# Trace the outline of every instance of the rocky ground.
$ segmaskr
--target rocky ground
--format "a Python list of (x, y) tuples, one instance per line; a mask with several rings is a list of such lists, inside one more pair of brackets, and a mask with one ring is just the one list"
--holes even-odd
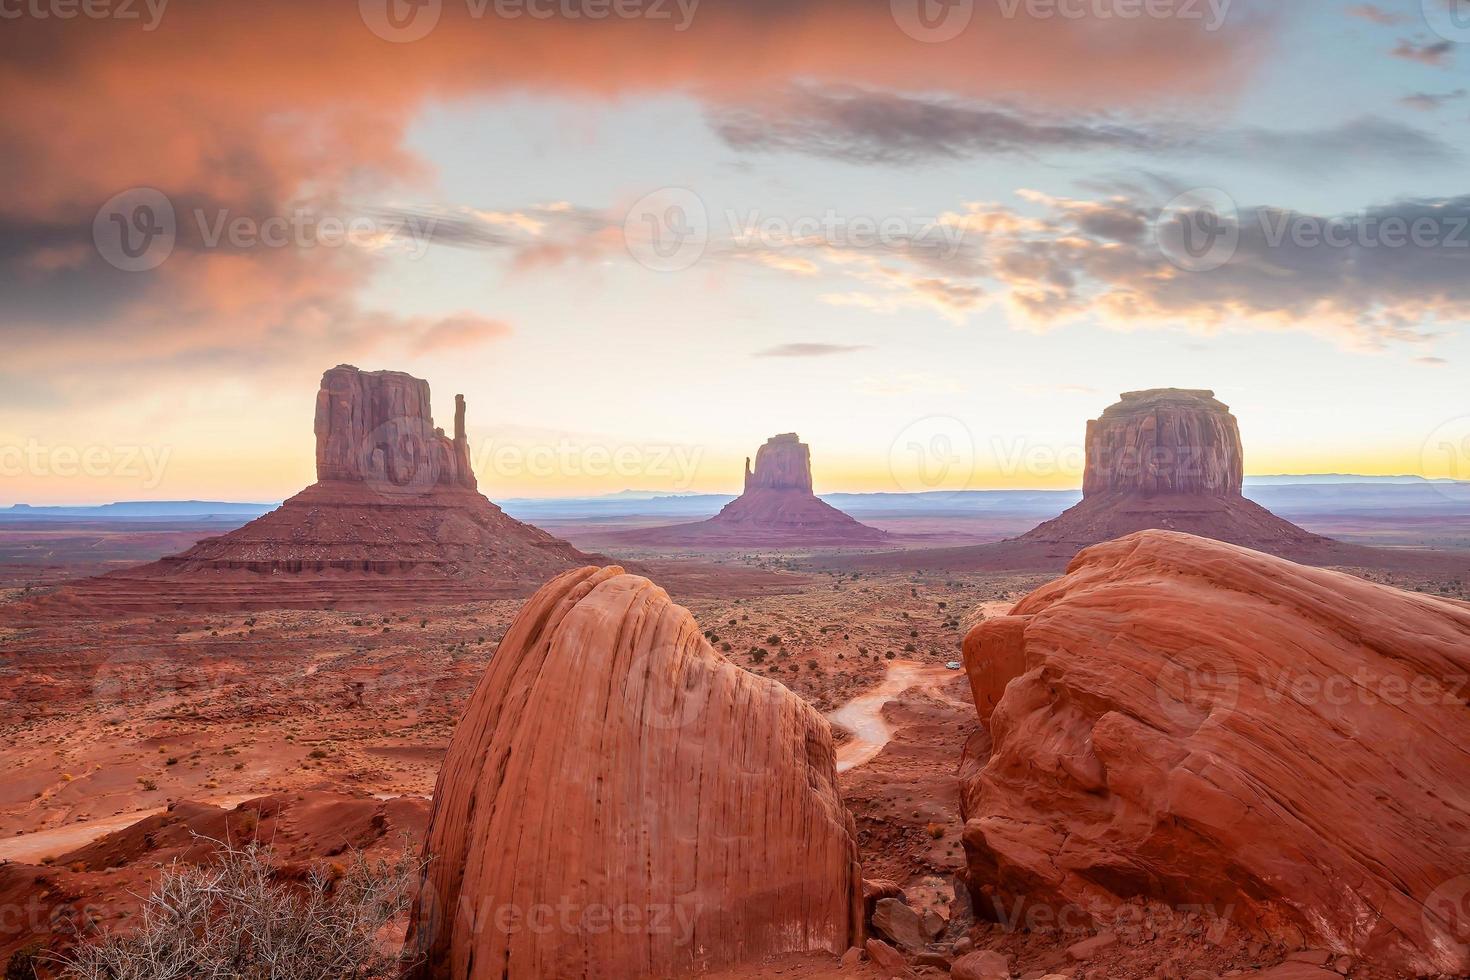
[[(27, 616), (23, 589), (14, 589), (0, 606), (0, 706), (0, 895), (6, 908), (33, 909), (0, 922), (0, 960), (33, 942), (66, 942), (71, 932), (126, 923), (159, 860), (186, 849), (168, 827), (263, 824), (291, 846), (291, 861), (321, 860), (345, 846), (385, 847), (389, 830), (416, 845), (448, 736), (521, 600), (377, 611), (274, 610), (234, 614), (159, 613), (92, 619)], [(960, 748), (978, 726), (965, 679), (946, 670), (969, 627), (1040, 585), (1048, 576), (987, 572), (813, 572), (791, 577), (788, 591), (722, 589), (707, 563), (698, 589), (674, 597), (689, 607), (715, 647), (744, 668), (772, 677), (829, 714), (883, 683), (895, 668), (910, 668), (921, 681), (876, 707), (885, 744), (839, 777), (844, 799), (856, 818), (865, 877), (892, 881), (916, 917), (939, 916), (941, 949), (906, 966), (918, 975), (947, 976), (946, 964), (966, 949), (991, 949), (1009, 958), (1008, 973), (1023, 977), (1209, 977), (1243, 975), (1316, 953), (1263, 946), (1193, 909), (1140, 908), (1137, 919), (1105, 929), (1032, 928), (1000, 913), (1001, 924), (972, 923), (956, 894), (954, 876), (964, 868), (955, 774)], [(868, 956), (844, 964), (831, 957), (785, 957), (729, 976), (855, 977), (887, 975)], [(1350, 962), (1325, 961), (1328, 973), (1301, 962), (1274, 977), (1387, 977)], [(783, 572), (793, 563), (783, 555), (703, 556), (743, 571)], [(840, 743), (865, 734), (836, 729)]]

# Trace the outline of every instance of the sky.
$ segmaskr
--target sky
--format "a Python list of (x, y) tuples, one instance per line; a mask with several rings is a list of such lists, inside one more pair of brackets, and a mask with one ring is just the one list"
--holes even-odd
[(279, 500), (312, 481), (314, 396), (322, 371), (341, 362), (428, 378), (441, 425), (463, 392), (480, 488), (493, 498), (739, 490), (744, 459), (771, 435), (795, 430), (811, 445), (818, 492), (1078, 487), (1085, 425), (1125, 391), (1156, 387), (1211, 388), (1240, 418), (1249, 474), (1344, 472), (1470, 478), (1470, 187), (1470, 14), (1462, 0), (1304, 0), (364, 0), (360, 2), (0, 1), (0, 173), (16, 191), (0, 203), (0, 505), (155, 499)]

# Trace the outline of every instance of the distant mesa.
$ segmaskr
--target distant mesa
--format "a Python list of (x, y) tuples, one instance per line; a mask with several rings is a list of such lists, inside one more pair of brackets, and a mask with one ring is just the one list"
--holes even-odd
[[(819, 950), (835, 956), (860, 941), (863, 895), (854, 822), (838, 791), (835, 753), (828, 721), (785, 686), (737, 667), (712, 648), (694, 618), (651, 581), (614, 567), (568, 571), (537, 591), (512, 621), (450, 741), (435, 789), (424, 853), (428, 865), (409, 923), (409, 942), (419, 956), (409, 980), (689, 976), (778, 954)], [(535, 926), (537, 910), (552, 910), (548, 929)]]
[(280, 507), (223, 536), (204, 539), (182, 554), (81, 582), (69, 589), (70, 598), (83, 604), (140, 609), (318, 608), (333, 604), (401, 602), (524, 595), (555, 574), (595, 559), (540, 529), (513, 519), (477, 491), (465, 431), (465, 399), (457, 395), (453, 435), (433, 425), (428, 382), (396, 371), (367, 372), (342, 364), (324, 373), (316, 401), (315, 420), (317, 482), (285, 501)]
[(1244, 456), (1237, 420), (1212, 391), (1165, 388), (1126, 393), (1087, 426), (1084, 498), (1080, 504), (1022, 536), (1020, 541), (1064, 545), (1076, 550), (1137, 531), (1154, 528), (1180, 531), (1280, 554), (1328, 541), (1274, 515), (1242, 495)]
[(715, 517), (702, 522), (636, 531), (616, 536), (620, 542), (654, 545), (704, 545), (720, 547), (882, 544), (890, 537), (886, 532), (864, 525), (814, 495), (810, 449), (794, 432), (774, 436), (758, 449), (753, 468), (747, 457), (743, 493), (724, 507)]

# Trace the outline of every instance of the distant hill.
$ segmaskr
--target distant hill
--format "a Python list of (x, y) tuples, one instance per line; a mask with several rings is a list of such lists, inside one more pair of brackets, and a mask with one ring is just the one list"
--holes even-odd
[[(1247, 476), (1244, 496), (1270, 509), (1288, 514), (1394, 510), (1435, 513), (1470, 513), (1470, 483), (1406, 476), (1366, 476), (1345, 474)], [(833, 493), (819, 495), (821, 499), (854, 516), (961, 515), (1055, 516), (1081, 500), (1079, 490), (974, 490), (919, 493)], [(520, 520), (598, 520), (639, 516), (675, 520), (699, 519), (717, 514), (735, 495), (626, 490), (601, 496), (573, 498), (513, 498), (500, 501), (505, 512)], [(187, 500), (183, 501), (129, 501), (90, 506), (37, 506), (20, 504), (0, 509), (0, 522), (34, 520), (208, 520), (246, 522), (275, 508), (278, 504)]]
[(8, 508), (0, 508), (0, 521), (46, 520), (55, 519), (172, 520), (181, 518), (235, 520), (246, 521), (262, 515), (275, 508), (278, 504), (186, 500), (184, 501), (127, 501), (96, 505), (78, 505), (38, 506), (26, 504), (16, 504)]

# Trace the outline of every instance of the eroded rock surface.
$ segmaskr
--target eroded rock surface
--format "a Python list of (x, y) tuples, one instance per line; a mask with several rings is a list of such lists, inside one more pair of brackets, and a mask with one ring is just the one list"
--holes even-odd
[(965, 639), (965, 665), (991, 739), (987, 758), (969, 758), (962, 783), (970, 886), (1001, 903), (1022, 900), (1106, 917), (1133, 895), (1196, 906), (1295, 948), (1305, 944), (1412, 973), (1459, 973), (1470, 968), (1470, 941), (1462, 906), (1470, 889), (1470, 719), (1470, 605), (1390, 588), (1189, 535), (1150, 530), (1088, 549), (1075, 559), (1066, 576), (1028, 596), (1008, 616), (983, 622)]
[(468, 980), (495, 978), (679, 976), (784, 952), (818, 950), (840, 954), (860, 939), (862, 899), (853, 821), (838, 795), (831, 731), (822, 716), (782, 686), (733, 666), (708, 645), (691, 615), (648, 580), (613, 568), (583, 568), (557, 577), (529, 600), (513, 622), (455, 732), (438, 781), (426, 852), (432, 859), (409, 934), (424, 958), (417, 977)]

